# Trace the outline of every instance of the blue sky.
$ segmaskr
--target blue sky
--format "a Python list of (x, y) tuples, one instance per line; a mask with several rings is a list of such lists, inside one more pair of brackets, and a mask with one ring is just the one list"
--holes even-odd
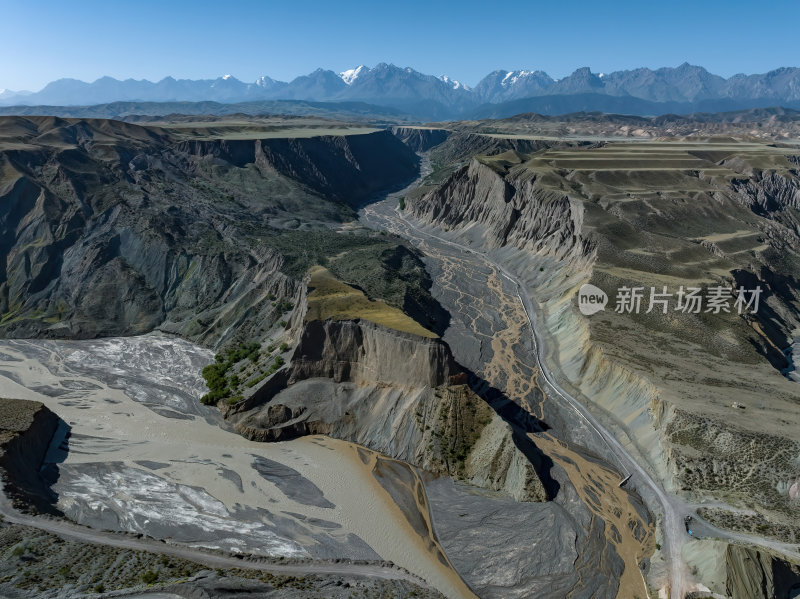
[(797, 33), (800, 22), (800, 2), (779, 0), (755, 2), (706, 0), (684, 1), (556, 1), (454, 2), (421, 1), (368, 2), (299, 0), (219, 2), (175, 0), (120, 2), (113, 0), (0, 0), (0, 88), (37, 90), (51, 80), (67, 76), (89, 81), (105, 75), (156, 80), (168, 75), (183, 78), (213, 78), (227, 73), (247, 82), (265, 74), (286, 81), (319, 67), (340, 71), (362, 64), (389, 62), (437, 75), (446, 74), (471, 86), (494, 69), (542, 69), (558, 79), (585, 65), (597, 73), (643, 66), (676, 66), (687, 60), (722, 75), (763, 72), (781, 66), (798, 66)]

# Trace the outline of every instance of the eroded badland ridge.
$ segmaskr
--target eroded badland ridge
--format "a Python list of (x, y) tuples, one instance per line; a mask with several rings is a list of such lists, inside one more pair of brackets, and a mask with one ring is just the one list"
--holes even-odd
[[(549, 358), (559, 369), (563, 386), (589, 401), (665, 482), (691, 502), (712, 504), (698, 511), (711, 522), (741, 532), (765, 534), (791, 548), (796, 542), (797, 499), (790, 490), (797, 480), (797, 384), (779, 374), (790, 367), (783, 349), (790, 346), (797, 329), (797, 289), (792, 282), (797, 271), (797, 214), (798, 184), (796, 149), (729, 139), (690, 138), (653, 143), (602, 143), (580, 148), (556, 148), (529, 154), (513, 151), (472, 159), (434, 188), (409, 195), (404, 202), (411, 216), (448, 232), (453, 239), (495, 256), (518, 276), (536, 303)], [(575, 302), (576, 289), (589, 281), (613, 295), (620, 286), (676, 287), (682, 285), (737, 287), (763, 285), (767, 305), (755, 316), (699, 314), (682, 321), (676, 315), (600, 313), (589, 319), (580, 315)], [(755, 510), (747, 517), (736, 510)]]
[[(791, 283), (797, 270), (797, 204), (800, 193), (793, 150), (742, 143), (611, 144), (574, 150), (551, 150), (529, 156), (511, 152), (469, 162), (433, 192), (407, 199), (408, 210), (423, 221), (439, 224), (445, 229), (464, 228), (470, 237), (489, 248), (523, 249), (547, 267), (540, 271), (533, 259), (525, 275), (555, 334), (551, 350), (568, 378), (612, 414), (616, 402), (627, 403), (614, 391), (601, 401), (602, 394), (617, 378), (638, 396), (639, 408), (623, 418), (629, 422), (646, 413), (674, 434), (671, 452), (659, 452), (652, 465), (661, 471), (664, 460), (676, 459), (672, 476), (694, 492), (713, 487), (731, 466), (691, 466), (694, 455), (708, 459), (704, 449), (728, 427), (763, 435), (762, 443), (774, 446), (774, 465), (782, 464), (783, 471), (767, 469), (752, 488), (739, 488), (740, 498), (791, 513), (796, 509), (787, 492), (795, 477), (792, 462), (795, 422), (796, 387), (776, 372), (789, 367), (782, 349), (790, 346), (797, 326), (797, 291)], [(672, 288), (677, 281), (704, 287), (721, 284), (731, 288), (758, 283), (764, 287), (764, 307), (754, 316), (702, 312), (682, 320), (673, 314), (620, 314), (609, 310), (591, 320), (580, 317), (573, 306), (563, 303), (565, 292), (587, 281), (614, 292), (618, 287), (642, 285)], [(726, 447), (727, 460), (751, 460), (744, 447)], [(720, 429), (702, 419), (692, 419), (691, 414), (716, 417)], [(735, 400), (745, 403), (750, 411), (730, 407)], [(769, 500), (758, 494), (784, 488)], [(754, 371), (763, 373), (758, 386), (751, 383)], [(783, 444), (774, 437), (777, 431), (786, 436)], [(746, 444), (744, 433), (730, 436)]]
[[(7, 340), (1, 349), (3, 393), (43, 402), (6, 404), (59, 416), (74, 429), (55, 443), (60, 451), (7, 471), (6, 490), (45, 496), (54, 510), (83, 525), (170, 539), (171, 562), (148, 562), (149, 546), (124, 547), (173, 592), (220, 596), (223, 577), (248, 578), (225, 561), (229, 551), (258, 555), (263, 573), (251, 592), (303, 597), (345, 584), (358, 596), (439, 593), (452, 597), (646, 597), (649, 593), (702, 591), (735, 598), (785, 596), (798, 581), (798, 394), (787, 352), (799, 328), (800, 151), (791, 139), (773, 132), (791, 127), (773, 113), (767, 119), (722, 117), (660, 121), (579, 115), (554, 121), (535, 117), (388, 129), (311, 119), (176, 117), (145, 125), (103, 120), (7, 117), (0, 124), (0, 331)], [(586, 318), (577, 309), (575, 293), (587, 281), (613, 294), (620, 286), (762, 286), (762, 310), (746, 319), (734, 312), (687, 314), (602, 312)], [(78, 575), (63, 594), (133, 587), (141, 578), (124, 571), (97, 580)], [(46, 532), (21, 532), (16, 524), (2, 528), (8, 551), (42, 552)], [(3, 584), (29, 598), (54, 587), (10, 564)], [(196, 578), (209, 563), (186, 544), (215, 551), (219, 571), (208, 580)], [(20, 427), (46, 447), (55, 431)], [(277, 557), (299, 560), (290, 572), (275, 570)], [(43, 459), (61, 476), (41, 478), (36, 473)], [(325, 560), (342, 556), (348, 562), (333, 572)], [(283, 580), (307, 568), (308, 581)], [(171, 519), (185, 513), (184, 535)]]

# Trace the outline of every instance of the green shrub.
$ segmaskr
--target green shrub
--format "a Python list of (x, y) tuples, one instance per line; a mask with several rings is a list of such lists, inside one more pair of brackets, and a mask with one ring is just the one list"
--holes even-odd
[(293, 303), (287, 300), (283, 301), (278, 303), (277, 302), (276, 307), (281, 313), (285, 313), (291, 311), (294, 307)]
[(242, 343), (238, 346), (219, 353), (215, 357), (215, 363), (204, 367), (201, 373), (210, 392), (201, 397), (201, 402), (206, 405), (214, 405), (230, 396), (232, 391), (242, 384), (237, 374), (233, 374), (228, 380), (227, 373), (235, 364), (245, 359), (249, 359), (254, 363), (258, 360), (260, 352), (260, 345), (257, 341), (249, 343)]
[(257, 342), (251, 342), (246, 344), (242, 343), (238, 348), (227, 350), (227, 362), (231, 365), (239, 362), (247, 358), (253, 359), (254, 355), (256, 360), (261, 345)]
[(269, 374), (265, 373), (264, 373), (246, 382), (246, 387), (251, 388), (263, 380)]
[(146, 584), (151, 584), (155, 583), (158, 579), (158, 574), (148, 569), (142, 576), (142, 581)]

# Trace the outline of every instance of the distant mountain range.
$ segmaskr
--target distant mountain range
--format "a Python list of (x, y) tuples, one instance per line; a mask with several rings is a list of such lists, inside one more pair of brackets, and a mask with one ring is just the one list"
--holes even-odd
[(412, 69), (381, 63), (372, 68), (362, 66), (339, 73), (320, 69), (286, 83), (264, 76), (249, 84), (229, 75), (215, 79), (197, 80), (166, 78), (156, 82), (129, 79), (122, 81), (107, 76), (90, 83), (72, 79), (61, 79), (48, 84), (39, 92), (0, 91), (0, 106), (85, 106), (116, 102), (215, 102), (224, 104), (273, 100), (298, 100), (316, 102), (360, 102), (394, 109), (415, 117), (430, 120), (500, 117), (526, 112), (560, 114), (578, 111), (598, 111), (646, 115), (730, 110), (774, 106), (800, 108), (800, 68), (782, 68), (763, 74), (733, 76), (727, 79), (710, 73), (702, 67), (685, 64), (675, 68), (639, 69), (598, 74), (585, 67), (558, 81), (537, 70), (495, 71), (486, 76), (473, 89), (446, 76), (427, 75)]

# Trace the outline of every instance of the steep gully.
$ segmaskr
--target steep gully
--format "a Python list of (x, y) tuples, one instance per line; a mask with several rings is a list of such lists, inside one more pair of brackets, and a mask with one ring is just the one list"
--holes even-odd
[[(690, 585), (687, 569), (681, 558), (681, 550), (686, 534), (682, 517), (690, 511), (679, 498), (670, 496), (629, 454), (616, 438), (577, 400), (562, 389), (545, 363), (543, 343), (536, 329), (536, 319), (533, 304), (524, 286), (518, 278), (484, 252), (475, 250), (443, 237), (421, 224), (416, 224), (397, 208), (397, 198), (410, 190), (406, 189), (362, 210), (362, 221), (369, 226), (384, 228), (407, 238), (428, 256), (456, 264), (465, 274), (470, 272), (470, 262), (480, 261), (509, 283), (510, 287), (496, 280), (491, 291), (504, 296), (503, 301), (512, 301), (522, 313), (533, 347), (535, 385), (545, 396), (563, 401), (594, 434), (606, 451), (600, 452), (612, 458), (620, 472), (606, 487), (607, 492), (614, 493), (613, 487), (620, 491), (619, 483), (630, 477), (629, 485), (638, 487), (641, 492), (656, 503), (662, 515), (663, 537), (663, 552), (669, 564), (669, 586), (671, 599), (683, 599)], [(577, 479), (590, 475), (574, 465), (593, 467), (590, 462), (576, 460), (564, 441), (546, 433), (534, 438), (535, 443), (567, 471), (578, 489), (582, 485)], [(644, 592), (647, 597), (647, 585), (640, 573), (631, 572), (634, 566), (638, 571), (638, 561), (647, 556), (635, 554), (627, 556), (620, 549), (621, 543), (616, 547), (627, 564), (620, 583), (620, 597), (625, 591), (638, 593), (644, 583)], [(537, 406), (531, 406), (527, 396), (528, 386), (514, 389), (513, 371), (519, 371), (513, 363), (518, 359), (513, 352), (505, 352), (504, 357), (508, 395), (520, 399), (534, 414)], [(610, 515), (599, 508), (596, 515), (605, 519)], [(539, 406), (539, 417), (544, 419), (543, 408)]]

